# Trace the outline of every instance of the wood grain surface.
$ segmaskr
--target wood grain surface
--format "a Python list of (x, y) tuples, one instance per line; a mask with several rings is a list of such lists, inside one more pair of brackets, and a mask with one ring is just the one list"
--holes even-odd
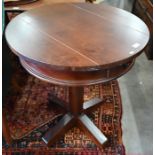
[(146, 45), (149, 39), (149, 32), (147, 26), (137, 17), (125, 11), (105, 5), (98, 5), (79, 3), (74, 3), (70, 4), (56, 4), (48, 5), (23, 13), (11, 21), (7, 27), (6, 32), (6, 38), (9, 45), (16, 54), (30, 60), (58, 68), (69, 68), (72, 70), (87, 68), (97, 68), (99, 67), (104, 68), (108, 66), (112, 67), (121, 63), (124, 63), (139, 55)]
[(11, 5), (11, 7), (20, 5), (24, 5), (36, 2), (37, 1), (39, 0), (4, 0), (4, 3), (5, 7), (10, 7)]
[(58, 3), (68, 3), (75, 2), (73, 3), (78, 2), (85, 2), (85, 0), (40, 0), (36, 1), (36, 2), (24, 5), (19, 5), (13, 6), (15, 5), (10, 6), (6, 6), (5, 4), (5, 9), (7, 12), (12, 11), (10, 12), (16, 11), (14, 12), (18, 11), (16, 12), (21, 11), (25, 11), (39, 7), (49, 4)]
[(96, 99), (83, 104), (83, 94), (84, 96), (83, 86), (105, 82), (112, 80), (124, 74), (132, 67), (136, 57), (143, 51), (149, 39), (149, 32), (147, 26), (137, 17), (128, 12), (105, 5), (97, 5), (82, 3), (70, 3), (68, 4), (50, 4), (22, 13), (11, 21), (8, 25), (5, 33), (7, 42), (14, 53), (18, 55), (23, 66), (28, 72), (40, 79), (56, 84), (65, 86), (69, 86), (69, 114), (66, 114), (55, 127), (51, 128), (42, 139), (47, 143), (48, 147), (70, 128), (76, 123), (101, 149), (107, 140), (108, 140), (96, 126), (91, 121), (85, 114), (90, 110), (92, 110), (102, 104), (102, 100)]

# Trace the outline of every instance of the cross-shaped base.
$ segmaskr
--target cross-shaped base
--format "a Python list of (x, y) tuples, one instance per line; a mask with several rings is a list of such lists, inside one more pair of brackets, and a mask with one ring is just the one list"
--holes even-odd
[(75, 126), (75, 125), (84, 131), (84, 133), (88, 135), (93, 141), (95, 144), (101, 148), (102, 148), (104, 143), (108, 140), (107, 139), (104, 135), (94, 124), (88, 117), (86, 114), (90, 111), (98, 107), (102, 102), (103, 104), (103, 100), (98, 98), (91, 99), (91, 100), (84, 103), (83, 102), (83, 95), (84, 95), (82, 87), (70, 87), (69, 92), (70, 97), (70, 101), (69, 112), (66, 113), (59, 122), (46, 133), (42, 138), (45, 143), (49, 146), (52, 144), (62, 136), (71, 128)]

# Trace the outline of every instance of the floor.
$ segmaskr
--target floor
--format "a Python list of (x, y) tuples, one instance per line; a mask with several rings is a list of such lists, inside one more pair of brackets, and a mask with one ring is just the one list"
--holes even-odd
[[(120, 86), (122, 98), (123, 108), (122, 126), (123, 130), (123, 140), (126, 150), (126, 154), (129, 155), (152, 155), (153, 153), (153, 65), (152, 61), (147, 60), (147, 59), (144, 53), (142, 55), (138, 57), (134, 66), (126, 75), (120, 78), (119, 79)], [(109, 4), (126, 10), (131, 11), (133, 0), (104, 0), (103, 3)]]

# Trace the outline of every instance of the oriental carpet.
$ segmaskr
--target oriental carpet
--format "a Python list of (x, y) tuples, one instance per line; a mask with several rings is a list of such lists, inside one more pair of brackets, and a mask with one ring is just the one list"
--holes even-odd
[(81, 130), (76, 127), (71, 129), (59, 140), (53, 145), (49, 149), (44, 143), (41, 138), (44, 133), (49, 129), (47, 128), (54, 126), (64, 114), (64, 110), (53, 102), (53, 98), (55, 98), (55, 96), (60, 99), (64, 102), (66, 107), (68, 103), (68, 96), (69, 96), (67, 87), (57, 86), (39, 80), (25, 72), (21, 67), (19, 70), (15, 72), (13, 78), (12, 82), (12, 86), (5, 100), (5, 103), (3, 107), (3, 112), (5, 113), (6, 117), (13, 141), (11, 145), (6, 144), (5, 140), (3, 140), (3, 155), (124, 155), (125, 151), (122, 139), (121, 119), (122, 113), (122, 109), (120, 93), (118, 83), (116, 80), (106, 83), (97, 85), (87, 86), (84, 89), (84, 100), (86, 101), (94, 97), (100, 97), (104, 99), (103, 103), (101, 107), (90, 113), (88, 115), (98, 128), (105, 134), (108, 139), (108, 142), (101, 151)]

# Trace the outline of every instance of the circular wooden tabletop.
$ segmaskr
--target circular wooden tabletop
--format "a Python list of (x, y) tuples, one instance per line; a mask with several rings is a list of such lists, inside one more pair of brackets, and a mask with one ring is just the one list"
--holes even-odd
[(33, 61), (36, 63), (44, 64), (47, 66), (59, 69), (66, 69), (73, 70), (102, 68), (113, 67), (129, 61), (139, 55), (146, 45), (149, 39), (149, 32), (147, 27), (144, 22), (132, 14), (126, 11), (106, 5), (102, 5), (85, 3), (71, 3), (67, 4), (53, 4), (37, 8), (21, 14), (12, 20), (8, 25), (6, 29), (6, 39), (11, 49), (20, 57), (27, 60)]

